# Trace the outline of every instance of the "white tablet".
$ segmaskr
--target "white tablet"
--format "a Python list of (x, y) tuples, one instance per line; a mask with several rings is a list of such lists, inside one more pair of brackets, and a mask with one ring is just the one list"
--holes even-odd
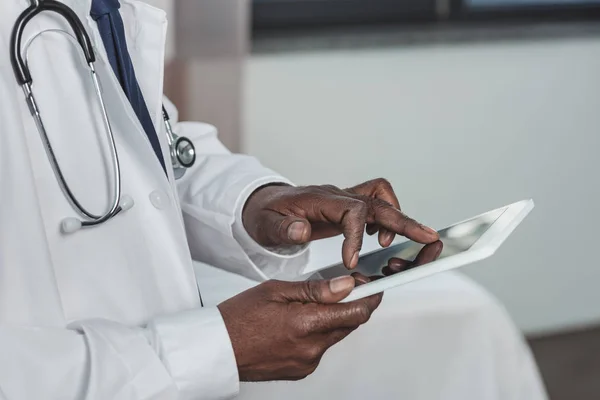
[(360, 257), (357, 267), (351, 271), (347, 270), (342, 263), (330, 266), (308, 275), (306, 279), (331, 279), (338, 276), (351, 274), (357, 272), (369, 277), (382, 276), (382, 268), (388, 265), (389, 259), (400, 259), (413, 262), (407, 269), (356, 287), (350, 295), (341, 302), (346, 302), (358, 299), (441, 272), (460, 267), (486, 258), (492, 255), (534, 207), (533, 200), (524, 200), (480, 215), (458, 223), (439, 231), (440, 241), (432, 245), (425, 246), (411, 241), (407, 241), (368, 253)]

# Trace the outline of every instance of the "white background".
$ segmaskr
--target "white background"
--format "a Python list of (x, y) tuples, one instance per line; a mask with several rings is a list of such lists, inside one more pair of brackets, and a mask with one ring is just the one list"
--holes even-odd
[[(600, 322), (600, 263), (598, 259), (597, 228), (600, 223), (600, 38), (592, 39), (547, 40), (363, 50), (315, 52), (251, 56), (246, 67), (244, 150), (259, 157), (265, 163), (299, 183), (333, 183), (345, 186), (378, 176), (385, 176), (394, 184), (406, 212), (437, 228), (514, 201), (533, 197), (537, 207), (492, 259), (463, 270), (495, 294), (506, 306), (518, 325), (528, 333), (552, 332)], [(173, 4), (168, 0), (147, 0), (168, 10)], [(173, 54), (174, 37), (170, 31), (169, 54)]]
[(406, 212), (437, 228), (481, 212), (531, 196), (536, 202), (536, 208), (493, 258), (465, 270), (501, 299), (521, 328), (528, 332), (553, 331), (600, 321), (600, 271), (597, 233), (600, 199), (600, 39), (582, 40), (515, 42), (476, 45), (323, 52), (253, 56), (247, 68), (245, 149), (298, 183), (332, 183), (343, 186), (383, 175), (393, 182)]

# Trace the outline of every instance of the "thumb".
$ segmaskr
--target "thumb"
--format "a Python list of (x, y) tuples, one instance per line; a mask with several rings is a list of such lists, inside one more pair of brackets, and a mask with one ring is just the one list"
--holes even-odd
[(294, 216), (287, 216), (274, 212), (269, 212), (265, 217), (266, 219), (265, 224), (260, 224), (267, 228), (265, 233), (268, 237), (268, 241), (274, 245), (288, 244), (291, 245), (304, 244), (310, 241), (311, 235), (311, 224), (306, 220), (302, 218)]
[(355, 279), (351, 276), (343, 276), (328, 280), (311, 280), (302, 282), (298, 282), (293, 285), (288, 286), (289, 290), (284, 293), (282, 293), (288, 301), (292, 302), (329, 304), (330, 303), (337, 303), (349, 295), (355, 285)]

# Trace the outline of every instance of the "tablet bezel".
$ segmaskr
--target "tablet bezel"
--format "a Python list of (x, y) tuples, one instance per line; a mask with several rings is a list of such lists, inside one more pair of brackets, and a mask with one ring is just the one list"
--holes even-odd
[[(342, 302), (347, 302), (379, 293), (387, 289), (414, 281), (441, 272), (461, 267), (474, 262), (490, 257), (502, 244), (534, 207), (533, 199), (528, 199), (511, 204), (450, 225), (448, 228), (484, 215), (493, 212), (504, 210), (486, 231), (468, 250), (430, 263), (401, 273), (383, 278), (355, 288)], [(379, 249), (360, 256), (362, 257), (386, 249)], [(324, 269), (335, 266), (336, 264)]]

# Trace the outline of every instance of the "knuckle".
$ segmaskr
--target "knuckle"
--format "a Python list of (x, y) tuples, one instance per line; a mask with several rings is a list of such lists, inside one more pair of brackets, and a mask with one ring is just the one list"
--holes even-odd
[(285, 327), (285, 332), (287, 339), (289, 343), (295, 343), (300, 338), (304, 336), (303, 332), (305, 328), (301, 318), (297, 317), (298, 318), (288, 318), (284, 321)]
[(270, 280), (261, 284), (263, 289), (262, 291), (263, 295), (263, 300), (271, 300), (279, 296), (280, 294), (285, 292), (284, 282), (275, 280)]
[(372, 200), (373, 207), (379, 209), (385, 209), (393, 206), (391, 203), (385, 200), (377, 198)]
[(405, 232), (407, 228), (407, 226), (411, 223), (411, 219), (405, 214), (401, 212), (400, 214), (400, 218), (398, 218), (397, 227), (398, 232), (401, 233)]
[(409, 217), (405, 216), (403, 227), (405, 230), (409, 228), (413, 228), (421, 226), (422, 225), (415, 220)]
[(360, 325), (364, 324), (369, 321), (369, 320), (371, 316), (371, 311), (367, 305), (366, 303), (360, 303), (357, 307), (356, 313), (357, 315), (357, 321), (358, 321)]
[(311, 185), (304, 187), (304, 191), (308, 193), (314, 194), (318, 194), (322, 195), (330, 193), (335, 193), (339, 192), (340, 189), (336, 186), (329, 184), (325, 185)]
[(286, 328), (285, 331), (288, 342), (291, 346), (298, 346), (308, 337), (312, 334), (312, 323), (308, 321), (305, 314), (298, 312), (294, 318), (288, 318), (285, 324)]
[(313, 373), (314, 373), (317, 368), (319, 364), (318, 362), (314, 363), (311, 363), (304, 366), (300, 368), (288, 378), (291, 381), (299, 381), (304, 379)]
[(319, 362), (323, 354), (323, 351), (317, 346), (318, 345), (308, 346), (304, 353), (304, 357), (307, 362), (307, 364), (311, 366), (314, 365), (318, 365)]
[(392, 191), (392, 185), (387, 179), (383, 178), (378, 178), (375, 180), (375, 184), (381, 188), (387, 190)]
[(382, 292), (378, 294), (377, 294), (375, 298), (375, 308), (378, 308), (380, 305), (383, 299), (384, 293)]
[(303, 338), (309, 335), (310, 333), (310, 329), (309, 325), (305, 322), (300, 320), (299, 322), (295, 320), (289, 324), (291, 329), (290, 341), (295, 341), (299, 338)]
[(262, 284), (264, 288), (268, 290), (269, 291), (274, 291), (280, 288), (283, 283), (282, 281), (276, 280), (268, 280)]
[(361, 199), (350, 199), (349, 202), (348, 210), (349, 217), (354, 221), (352, 222), (356, 224), (356, 228), (360, 230), (360, 234), (362, 234), (364, 230), (364, 224), (371, 223), (374, 221), (373, 214), (372, 202)]
[(317, 185), (308, 185), (303, 188), (305, 192), (313, 192), (321, 190), (319, 189), (321, 188)]
[(316, 362), (312, 364), (308, 367), (307, 372), (305, 377), (310, 375), (313, 374), (316, 370), (319, 364), (318, 360), (317, 362)]
[(305, 281), (304, 286), (305, 284), (305, 289), (306, 293), (310, 299), (317, 302), (321, 302), (322, 300), (322, 293), (321, 288), (320, 281), (316, 281), (313, 280), (309, 281)]
[(314, 324), (310, 318), (301, 318), (296, 321), (295, 326), (296, 331), (298, 335), (299, 336), (303, 338), (310, 336), (313, 333), (314, 329)]
[(298, 381), (305, 379), (309, 374), (309, 373), (307, 370), (306, 372), (302, 371), (288, 377), (289, 381), (295, 382)]
[(368, 205), (366, 201), (359, 199), (349, 199), (348, 202), (348, 208), (352, 210), (357, 216), (366, 217), (366, 216), (368, 212)]
[(286, 232), (286, 220), (282, 218), (283, 219), (278, 219), (274, 221), (273, 220), (273, 224), (272, 229), (268, 230), (268, 232), (273, 234), (276, 236), (280, 234), (282, 234)]
[(320, 186), (322, 187), (320, 188), (327, 191), (338, 191), (340, 190), (337, 186), (329, 184), (328, 184)]

